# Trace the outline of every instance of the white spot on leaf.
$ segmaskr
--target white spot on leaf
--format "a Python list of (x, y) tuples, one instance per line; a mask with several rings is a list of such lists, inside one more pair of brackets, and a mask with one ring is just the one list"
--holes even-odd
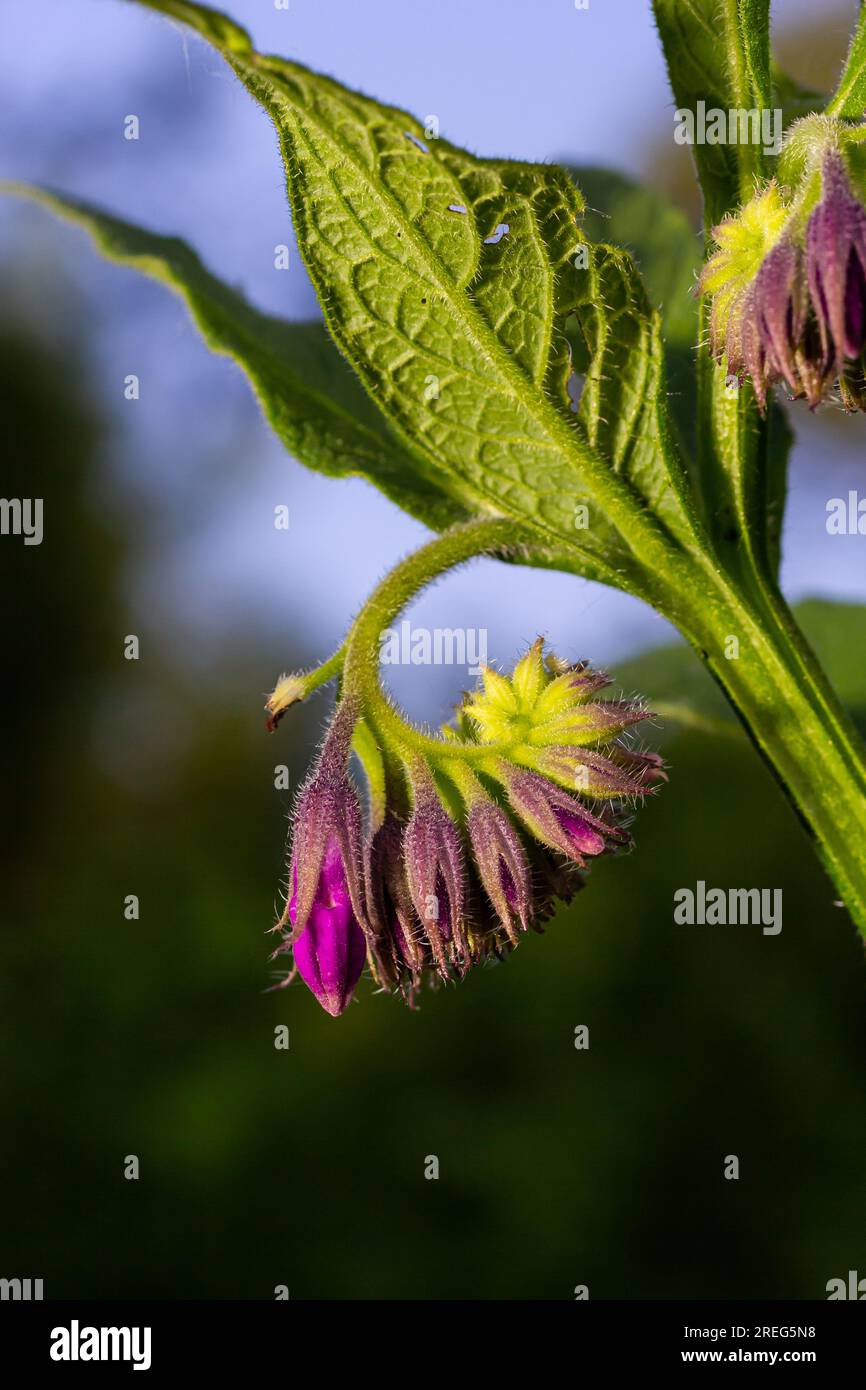
[(503, 223), (499, 223), (492, 234), (484, 239), (484, 244), (498, 244), (504, 236), (508, 234), (510, 230), (510, 225)]

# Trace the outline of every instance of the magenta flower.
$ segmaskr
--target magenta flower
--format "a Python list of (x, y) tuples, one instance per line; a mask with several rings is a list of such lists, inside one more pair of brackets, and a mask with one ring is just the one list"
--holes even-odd
[[(365, 936), (355, 915), (345, 867), (337, 838), (332, 836), (327, 846), (320, 871), (315, 898), (306, 925), (293, 943), (293, 956), (298, 972), (324, 1009), (333, 1016), (339, 1016), (348, 1005), (365, 963), (367, 946)], [(293, 927), (296, 922), (297, 890), (296, 884), (288, 911)]]
[(297, 970), (324, 1009), (335, 1016), (345, 1011), (362, 971), (366, 954), (365, 914), (360, 876), (362, 820), (357, 794), (349, 781), (346, 769), (355, 719), (353, 708), (345, 703), (338, 708), (313, 775), (301, 793), (296, 808), (289, 873), (290, 897), (279, 926), (293, 929), (276, 954), (292, 950)]

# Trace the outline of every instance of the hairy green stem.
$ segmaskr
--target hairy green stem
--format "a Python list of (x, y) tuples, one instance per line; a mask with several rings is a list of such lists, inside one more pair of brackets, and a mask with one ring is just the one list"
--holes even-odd
[(795, 807), (859, 929), (866, 937), (866, 769), (863, 746), (838, 700), (829, 689), (820, 666), (803, 641), (796, 641), (780, 614), (769, 624), (763, 611), (756, 614), (744, 601), (734, 598), (730, 610), (731, 626), (739, 622), (742, 637), (739, 660), (727, 660), (717, 644), (706, 664), (722, 686)]
[(749, 588), (731, 579), (711, 557), (695, 556), (691, 584), (660, 599), (658, 608), (677, 624), (728, 697), (751, 738), (779, 782), (806, 829), (859, 930), (866, 938), (866, 750), (853, 722), (836, 695), (778, 590), (766, 580)]
[(382, 691), (379, 672), (382, 635), (414, 596), (439, 576), (478, 555), (508, 555), (524, 547), (527, 539), (513, 521), (499, 519), (465, 524), (444, 533), (402, 561), (388, 573), (364, 605), (346, 642), (343, 672), (343, 691), (360, 697), (370, 729), (410, 767), (420, 753), (440, 762), (457, 758), (476, 765), (485, 764), (500, 751), (498, 745), (465, 745), (431, 737), (404, 721)]
[[(755, 94), (752, 89), (742, 39), (741, 18), (739, 12), (740, 0), (724, 0), (723, 6), (725, 47), (734, 108), (750, 110), (753, 106)], [(745, 142), (738, 149), (738, 171), (741, 200), (746, 201), (751, 195), (755, 182), (764, 172), (764, 160), (761, 145)]]

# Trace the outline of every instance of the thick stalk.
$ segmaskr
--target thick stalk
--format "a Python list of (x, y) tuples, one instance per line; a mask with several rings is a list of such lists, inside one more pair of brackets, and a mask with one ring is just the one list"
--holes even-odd
[(673, 616), (725, 693), (796, 810), (861, 933), (866, 937), (866, 751), (858, 734), (783, 600), (766, 592), (763, 603), (747, 597), (722, 574), (696, 562), (695, 582), (689, 593), (678, 597)]

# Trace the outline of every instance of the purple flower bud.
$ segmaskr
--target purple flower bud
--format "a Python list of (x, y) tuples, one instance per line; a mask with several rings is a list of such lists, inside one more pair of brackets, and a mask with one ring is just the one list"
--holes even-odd
[(479, 794), (470, 805), (467, 824), (475, 862), (484, 888), (510, 941), (517, 944), (519, 930), (527, 931), (532, 915), (532, 888), (528, 863), (518, 835), (506, 813), (485, 795)]
[(374, 936), (374, 951), (383, 973), (395, 984), (407, 972), (416, 983), (427, 961), (423, 944), (419, 939), (417, 918), (409, 889), (403, 857), (403, 828), (395, 816), (389, 811), (367, 845), (365, 866), (367, 910)]
[[(366, 940), (354, 912), (343, 857), (336, 837), (332, 837), (325, 851), (315, 898), (305, 927), (293, 942), (294, 961), (300, 975), (326, 1011), (333, 1016), (339, 1016), (348, 1005), (363, 969), (366, 957)], [(297, 884), (287, 911), (293, 926), (296, 922)]]
[(296, 900), (296, 929), (298, 933), (304, 928), (318, 892), (323, 861), (332, 840), (338, 846), (354, 911), (360, 922), (364, 916), (360, 885), (359, 868), (361, 861), (361, 813), (357, 795), (348, 778), (347, 765), (356, 715), (353, 707), (344, 702), (336, 711), (315, 769), (299, 795), (295, 810), (289, 880)]
[(583, 795), (597, 798), (630, 797), (642, 795), (656, 775), (660, 760), (651, 765), (642, 761), (640, 757), (630, 758), (627, 749), (614, 743), (603, 754), (589, 749), (567, 745), (547, 747), (539, 751), (533, 764), (544, 776), (579, 792)]
[(741, 344), (744, 370), (750, 374), (761, 406), (765, 409), (768, 386), (783, 378), (795, 398), (804, 394), (804, 384), (798, 364), (798, 350), (802, 342), (808, 309), (802, 253), (790, 240), (784, 238), (765, 256), (748, 296), (743, 315)]
[(628, 844), (630, 837), (626, 831), (609, 820), (605, 820), (589, 812), (581, 803), (543, 776), (531, 771), (516, 771), (503, 766), (503, 776), (512, 806), (529, 829), (539, 840), (564, 854), (582, 868), (585, 856), (595, 857), (612, 848), (614, 843)]
[(625, 770), (630, 777), (639, 787), (641, 794), (653, 789), (656, 783), (663, 783), (669, 780), (660, 754), (650, 751), (639, 751), (620, 744), (614, 744), (607, 750), (610, 760)]
[[(843, 402), (849, 409), (863, 409), (866, 396), (863, 370), (866, 341), (866, 209), (851, 183), (843, 151), (836, 145), (825, 144), (816, 166), (810, 160), (802, 186), (793, 192), (773, 181), (735, 215), (713, 230), (718, 249), (704, 267), (698, 292), (712, 294), (711, 347), (716, 358), (726, 358), (727, 372), (739, 380), (750, 377), (763, 412), (770, 387), (783, 380), (794, 398), (806, 397), (813, 409), (826, 399), (837, 382)], [(821, 196), (806, 222), (798, 210), (803, 201), (810, 207), (816, 168), (820, 170)]]
[(784, 379), (793, 393), (798, 395), (799, 377), (795, 357), (796, 349), (801, 339), (806, 320), (808, 301), (805, 289), (802, 252), (790, 240), (784, 239), (768, 253), (756, 277), (755, 293), (762, 345), (771, 371)]
[(806, 236), (806, 257), (810, 292), (819, 327), (826, 371), (842, 371), (844, 359), (857, 359), (866, 344), (866, 212), (852, 192), (842, 158), (836, 150), (829, 150), (824, 157), (822, 198), (809, 219)]
[(335, 1016), (346, 1008), (363, 968), (366, 950), (364, 929), (365, 915), (360, 881), (361, 847), (361, 813), (357, 795), (348, 778), (346, 769), (356, 715), (352, 706), (343, 703), (337, 710), (314, 773), (299, 796), (295, 812), (289, 874), (290, 898), (279, 926), (291, 924), (292, 932), (281, 950), (292, 949), (299, 973), (327, 1011)]
[(405, 830), (403, 846), (407, 880), (415, 911), (432, 952), (439, 973), (447, 979), (450, 964), (463, 971), (469, 965), (469, 953), (464, 931), (465, 875), (463, 854), (457, 829), (444, 809), (427, 770), (416, 769), (414, 774), (415, 790), (415, 808)]

